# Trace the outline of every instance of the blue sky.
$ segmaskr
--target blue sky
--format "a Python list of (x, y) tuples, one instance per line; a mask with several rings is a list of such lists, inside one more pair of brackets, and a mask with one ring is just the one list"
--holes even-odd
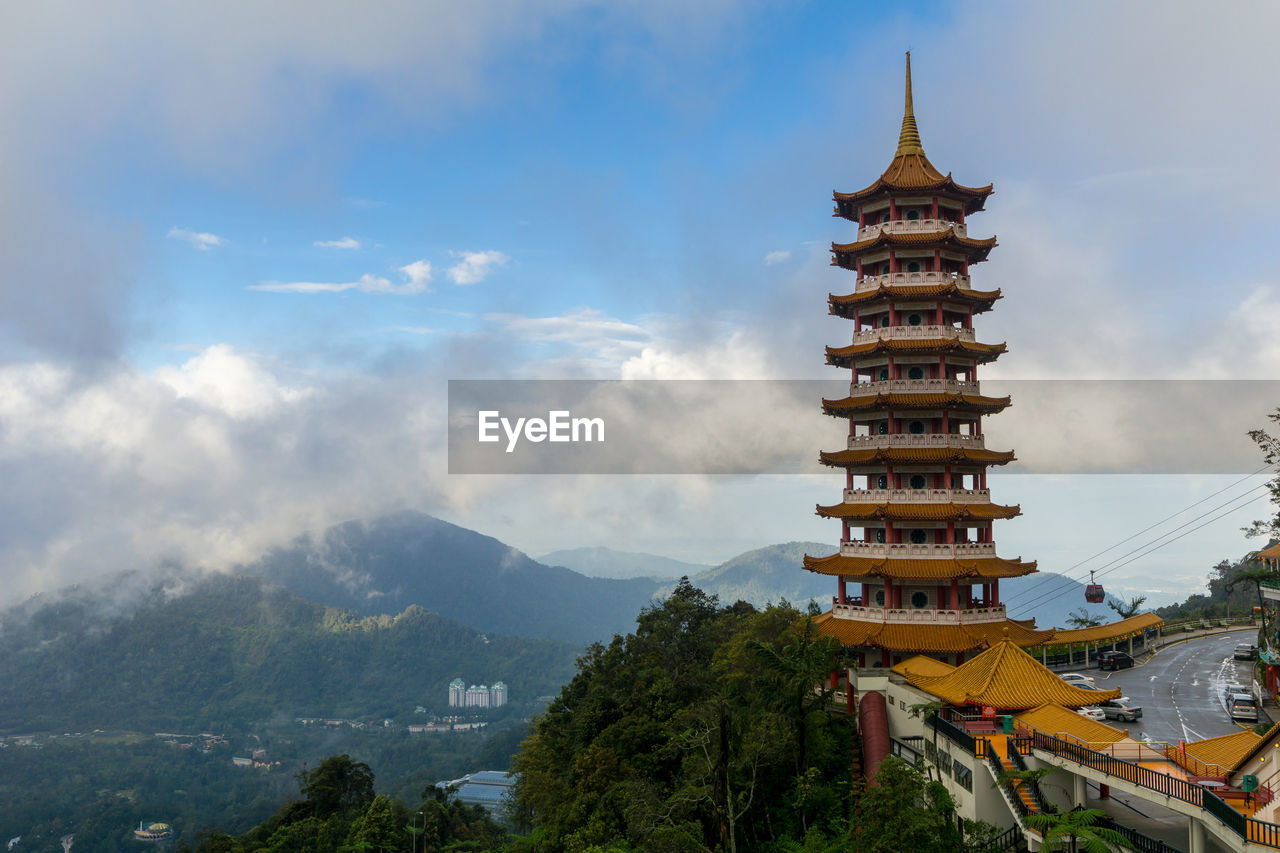
[[(14, 486), (0, 504), (12, 527), (0, 543), (0, 569), (15, 597), (107, 571), (174, 559), (219, 569), (315, 526), (410, 506), (435, 513), (534, 552), (605, 543), (710, 563), (773, 541), (837, 538), (809, 507), (831, 500), (840, 478), (511, 479), (450, 477), (443, 468), (444, 384), (449, 378), (827, 378), (820, 347), (848, 333), (825, 313), (825, 295), (849, 284), (828, 262), (827, 244), (850, 238), (847, 224), (830, 217), (830, 190), (864, 187), (888, 164), (901, 118), (902, 52), (912, 48), (918, 121), (930, 159), (964, 183), (997, 185), (973, 231), (999, 234), (1000, 246), (975, 274), (1007, 297), (980, 325), (983, 338), (1009, 341), (1010, 352), (988, 376), (1011, 378), (1272, 378), (1280, 375), (1274, 320), (1280, 305), (1273, 209), (1280, 118), (1270, 108), (1280, 63), (1268, 40), (1278, 13), (1270, 4), (987, 5), (798, 3), (510, 2), (485, 3), (289, 3), (178, 10), (162, 4), (6, 4), (0, 20), (0, 472)], [(1212, 478), (1130, 478), (1120, 457), (1108, 478), (992, 477), (1027, 514), (996, 531), (1014, 552), (1061, 569), (1230, 482)], [(1215, 560), (1258, 546), (1239, 537), (1245, 511), (1128, 570), (1120, 585), (1162, 597), (1182, 595)], [(1254, 427), (1280, 401), (1259, 401)]]

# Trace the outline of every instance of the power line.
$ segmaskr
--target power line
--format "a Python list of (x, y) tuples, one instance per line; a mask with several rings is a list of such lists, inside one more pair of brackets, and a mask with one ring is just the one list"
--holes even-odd
[[(1270, 465), (1265, 465), (1255, 471), (1222, 488), (1155, 523), (1096, 553), (1057, 573), (1065, 577), (1070, 577), (1067, 573), (1090, 561), (1111, 551), (1147, 532), (1158, 527), (1243, 482), (1274, 467)], [(1046, 583), (1055, 583), (1046, 577), (1041, 583), (1020, 591), (1007, 600), (1010, 602), (1015, 601), (1024, 596), (1036, 592), (1038, 587)], [(1265, 488), (1264, 484), (1253, 488), (1242, 494), (1247, 494), (1260, 488)], [(1078, 580), (1083, 582), (1083, 576)], [(1216, 511), (1216, 508), (1209, 512)]]
[[(1236, 506), (1232, 507), (1221, 514), (1183, 532), (1176, 536), (1172, 535), (1192, 523), (1248, 496), (1248, 491), (1187, 522), (1174, 530), (1146, 543), (1105, 565), (1103, 570), (1094, 570), (1097, 575), (1108, 574), (1169, 545), (1176, 541), (1261, 499), (1266, 495), (1257, 495)], [(1055, 589), (1047, 592), (1024, 604), (1023, 607), (1029, 607), (1051, 597), (1059, 590)], [(1138, 555), (1126, 560), (1124, 558), (1134, 554)], [(1159, 541), (1171, 536), (1166, 542)], [(1147, 548), (1158, 542), (1153, 547)]]

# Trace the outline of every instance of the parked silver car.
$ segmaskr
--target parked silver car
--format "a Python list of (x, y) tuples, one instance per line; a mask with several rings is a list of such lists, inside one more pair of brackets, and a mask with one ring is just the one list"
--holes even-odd
[(1254, 722), (1258, 722), (1258, 710), (1256, 702), (1253, 697), (1237, 696), (1228, 698), (1228, 711), (1232, 720), (1238, 720)]
[(1128, 697), (1121, 698), (1099, 703), (1107, 719), (1113, 719), (1128, 722), (1134, 722), (1142, 717), (1142, 708), (1133, 704)]

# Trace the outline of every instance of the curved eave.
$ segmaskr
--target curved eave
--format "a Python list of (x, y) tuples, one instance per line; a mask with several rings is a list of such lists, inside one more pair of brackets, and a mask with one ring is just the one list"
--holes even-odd
[(950, 174), (943, 175), (928, 160), (926, 156), (918, 154), (906, 154), (895, 157), (886, 170), (873, 184), (859, 191), (849, 192), (833, 191), (833, 201), (839, 206), (841, 202), (852, 203), (877, 201), (878, 197), (906, 191), (915, 194), (923, 192), (935, 193), (944, 198), (963, 203), (966, 213), (974, 213), (983, 209), (986, 199), (994, 192), (992, 183), (982, 187), (969, 187), (957, 183)]
[(913, 503), (858, 504), (842, 503), (837, 505), (815, 507), (817, 515), (825, 518), (902, 521), (947, 521), (1009, 519), (1020, 515), (1020, 507), (993, 504)]
[(859, 308), (880, 302), (902, 299), (940, 298), (973, 305), (974, 313), (982, 313), (992, 308), (994, 302), (1002, 297), (1002, 290), (984, 291), (968, 290), (953, 284), (937, 285), (881, 285), (875, 289), (841, 295), (829, 294), (829, 312), (841, 316), (849, 316), (848, 308)]
[(1011, 397), (996, 398), (977, 395), (927, 392), (897, 392), (845, 397), (837, 400), (822, 399), (823, 413), (834, 416), (845, 416), (860, 412), (883, 410), (939, 409), (987, 414), (998, 413), (1011, 405)]
[(807, 570), (822, 575), (853, 577), (877, 577), (893, 579), (948, 580), (966, 578), (1000, 579), (1024, 576), (1037, 572), (1037, 562), (1025, 562), (1020, 559), (982, 558), (967, 560), (963, 559), (889, 558), (851, 557), (837, 553), (826, 557), (803, 556), (803, 567)]
[(997, 238), (976, 239), (958, 235), (952, 226), (944, 230), (933, 232), (879, 232), (876, 236), (866, 240), (842, 244), (832, 242), (831, 250), (836, 256), (835, 264), (855, 260), (859, 255), (882, 249), (914, 248), (925, 249), (947, 249), (965, 253), (971, 262), (981, 262), (997, 244)]
[(820, 464), (836, 467), (860, 466), (893, 463), (922, 464), (959, 464), (970, 463), (988, 465), (1003, 465), (1015, 460), (1014, 451), (1001, 452), (983, 449), (959, 448), (862, 448), (854, 450), (819, 452)]
[(894, 653), (959, 653), (996, 644), (1006, 637), (1019, 646), (1039, 645), (1052, 632), (1031, 630), (1011, 620), (970, 625), (948, 624), (902, 624), (835, 618), (829, 611), (812, 619), (819, 634), (832, 637), (846, 647), (878, 647)]
[(841, 347), (826, 346), (827, 364), (844, 367), (855, 357), (890, 353), (901, 354), (917, 353), (928, 354), (960, 353), (978, 358), (980, 363), (991, 362), (1007, 351), (1007, 343), (985, 344), (945, 338), (927, 339), (923, 338), (903, 339), (887, 338), (860, 344), (853, 344)]

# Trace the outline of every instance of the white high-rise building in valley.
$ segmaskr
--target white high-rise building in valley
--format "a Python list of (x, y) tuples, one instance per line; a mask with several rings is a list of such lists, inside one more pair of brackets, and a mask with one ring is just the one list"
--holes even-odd
[(449, 685), (449, 707), (464, 707), (466, 698), (467, 687), (465, 682), (460, 678), (455, 678)]
[(506, 704), (508, 695), (508, 690), (504, 682), (499, 681), (494, 683), (490, 688), (490, 706), (495, 708), (500, 707)]

